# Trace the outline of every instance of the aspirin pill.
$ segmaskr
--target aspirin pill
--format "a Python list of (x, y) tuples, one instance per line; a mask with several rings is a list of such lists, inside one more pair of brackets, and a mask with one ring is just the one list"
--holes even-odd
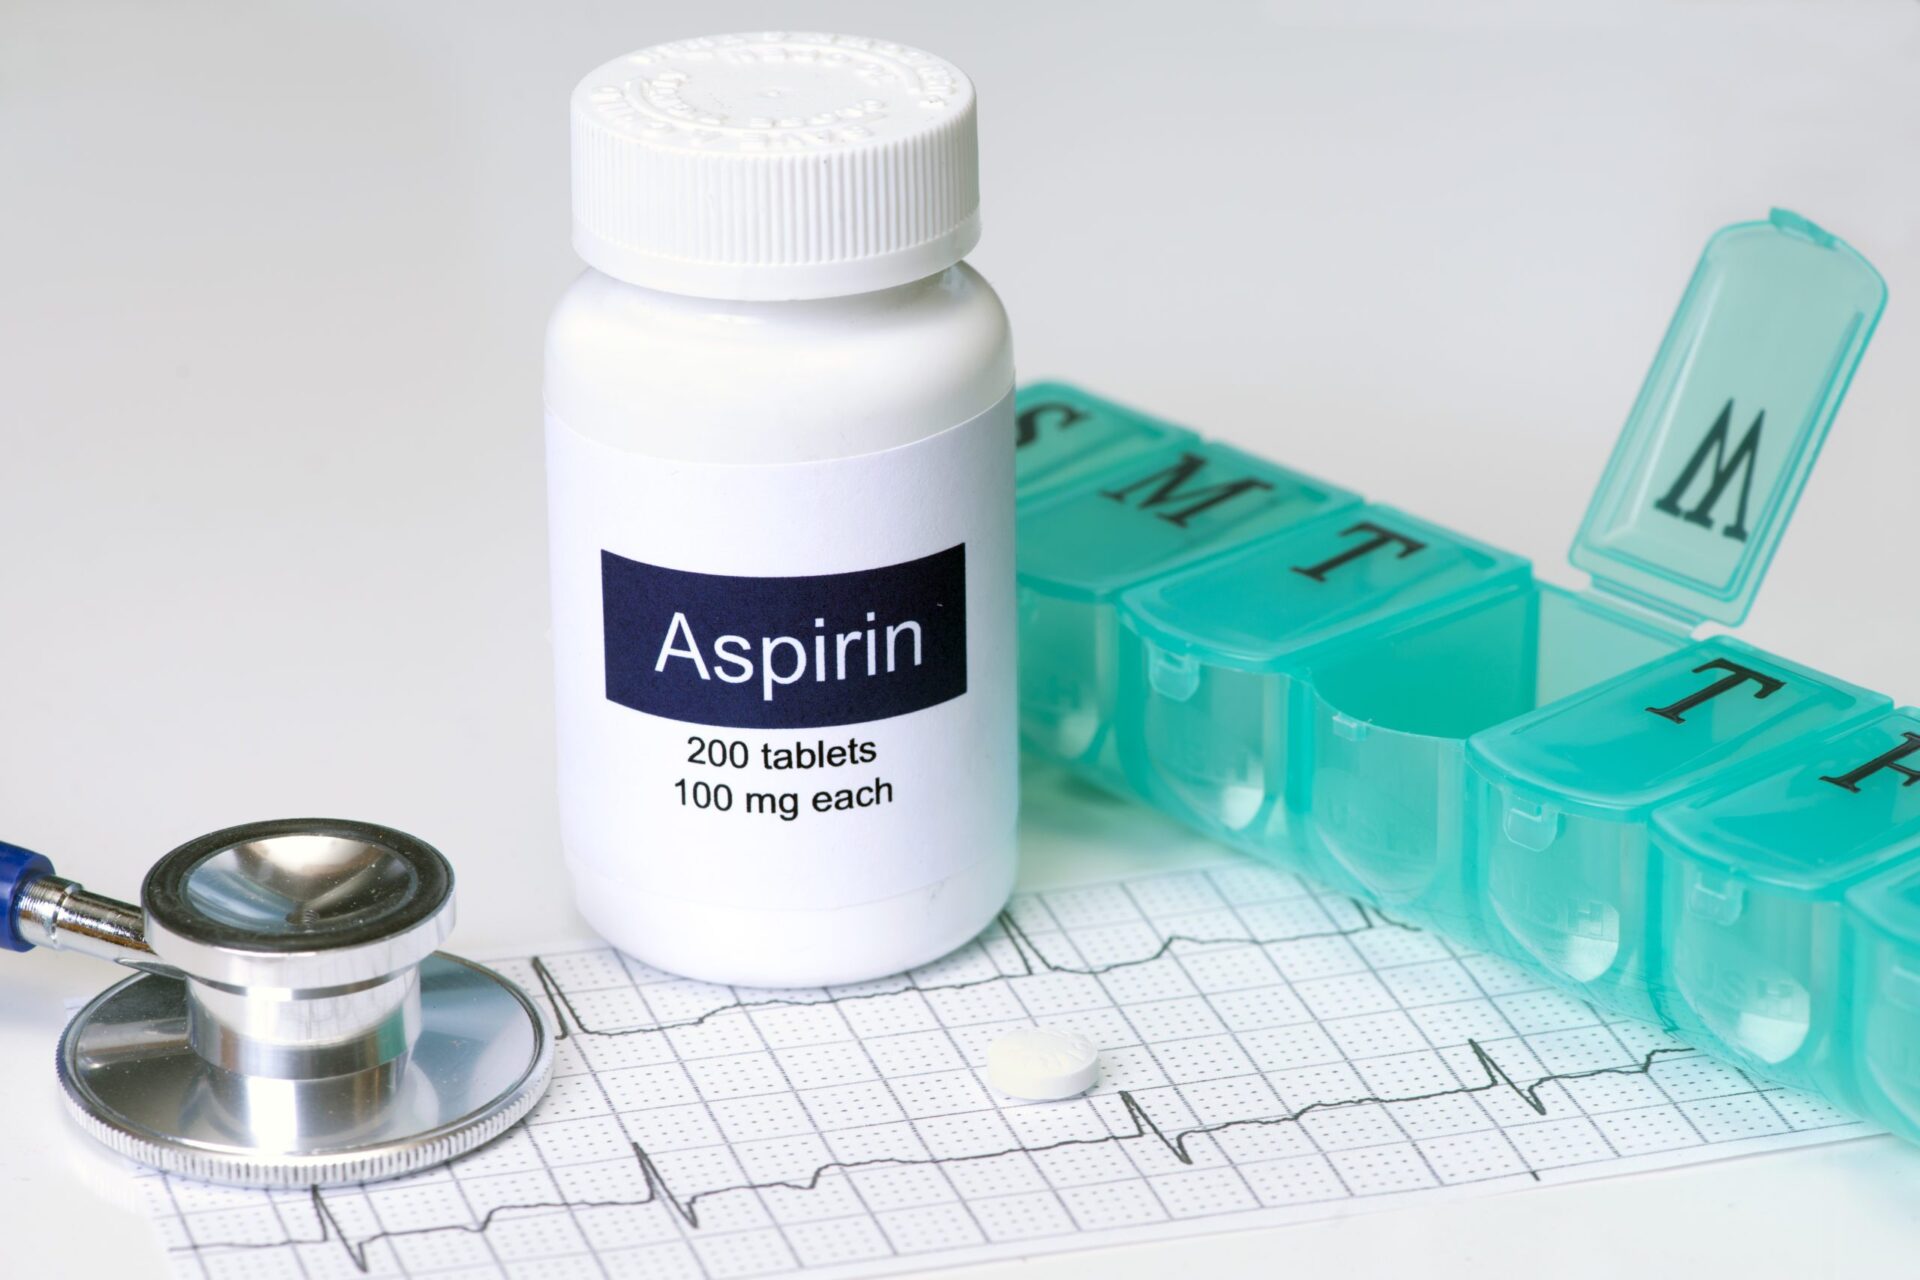
[(989, 1083), (1002, 1093), (1025, 1100), (1060, 1100), (1084, 1092), (1097, 1081), (1099, 1073), (1098, 1053), (1092, 1042), (1078, 1034), (1031, 1026), (1012, 1031), (995, 1038), (987, 1049), (987, 1072)]

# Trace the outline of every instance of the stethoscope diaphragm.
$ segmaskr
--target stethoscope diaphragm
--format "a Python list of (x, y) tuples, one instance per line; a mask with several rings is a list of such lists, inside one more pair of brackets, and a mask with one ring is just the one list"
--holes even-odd
[(433, 847), (392, 828), (339, 820), (287, 820), (227, 828), (183, 845), (156, 864), (144, 883), (140, 908), (96, 896), (54, 874), (44, 858), (0, 845), (0, 902), (10, 946), (48, 945), (103, 955), (144, 970), (100, 994), (75, 1015), (61, 1038), (56, 1062), (67, 1102), (80, 1125), (108, 1147), (142, 1163), (195, 1178), (251, 1186), (337, 1185), (416, 1172), (485, 1143), (533, 1108), (551, 1076), (554, 1043), (541, 1014), (517, 985), (489, 969), (436, 951), (453, 921), (452, 869)]

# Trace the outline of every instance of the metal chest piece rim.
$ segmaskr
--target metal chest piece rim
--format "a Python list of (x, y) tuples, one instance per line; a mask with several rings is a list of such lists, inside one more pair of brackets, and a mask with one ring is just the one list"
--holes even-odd
[(141, 895), (157, 969), (119, 982), (81, 1008), (60, 1038), (56, 1066), (69, 1110), (90, 1135), (123, 1156), (173, 1174), (258, 1188), (348, 1184), (418, 1172), (481, 1145), (510, 1127), (538, 1102), (553, 1072), (553, 1036), (539, 1011), (517, 985), (489, 969), (433, 950), (452, 926), (452, 871), (433, 847), (387, 827), (333, 820), (290, 820), (231, 828), (191, 841), (154, 866)]

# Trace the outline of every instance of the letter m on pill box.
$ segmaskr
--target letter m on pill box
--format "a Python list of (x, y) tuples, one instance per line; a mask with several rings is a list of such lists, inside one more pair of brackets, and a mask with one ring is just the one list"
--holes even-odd
[(880, 720), (920, 710), (960, 696), (967, 691), (965, 547), (958, 545), (927, 557), (874, 569), (826, 575), (757, 578), (685, 572), (601, 552), (607, 698), (611, 701), (654, 716), (707, 726), (776, 729), (814, 728)]

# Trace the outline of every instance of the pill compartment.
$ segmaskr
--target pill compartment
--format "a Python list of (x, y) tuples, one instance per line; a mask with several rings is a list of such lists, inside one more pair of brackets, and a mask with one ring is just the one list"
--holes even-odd
[(1659, 876), (1649, 857), (1648, 824), (1654, 808), (1743, 765), (1886, 710), (1888, 699), (1722, 637), (1690, 645), (1668, 657), (1476, 736), (1468, 742), (1469, 786), (1492, 941), (1497, 948), (1543, 965), (1564, 981), (1593, 989), (1608, 1005), (1647, 1017), (1658, 1013), (1650, 980), (1657, 971), (1652, 942), (1670, 923), (1660, 919), (1653, 887)]
[[(1808, 940), (1801, 954), (1817, 955), (1831, 924), (1793, 922), (1799, 907), (1757, 887), (1729, 907), (1731, 877), (1699, 857), (1689, 882), (1673, 838), (1650, 839), (1654, 815), (1780, 768), (1883, 717), (1888, 700), (1729, 640), (1695, 640), (1703, 623), (1743, 620), (1886, 300), (1878, 273), (1847, 246), (1799, 216), (1778, 211), (1717, 233), (1701, 256), (1576, 538), (1571, 560), (1593, 580), (1584, 594), (1539, 584), (1492, 553), (1472, 574), (1395, 598), (1385, 578), (1332, 609), (1324, 629), (1298, 609), (1299, 540), (1346, 532), (1381, 512), (1332, 487), (1269, 471), (1256, 506), (1226, 477), (1252, 473), (1253, 460), (1215, 446), (1175, 440), (1022, 501), (1023, 722), (1029, 745), (1239, 846), (1506, 955), (1600, 1006), (1655, 1017), (1674, 1006), (1673, 949), (1661, 936), (1689, 901), (1699, 910), (1700, 952), (1688, 981), (1705, 1007), (1743, 928)], [(1691, 1013), (1701, 1038), (1790, 1074), (1823, 1033), (1872, 1059), (1879, 1118), (1920, 1137), (1920, 873), (1890, 888), (1878, 871), (1846, 891), (1839, 963), (1856, 995), (1822, 1031), (1822, 961), (1800, 962), (1807, 1026), (1794, 1050), (1791, 1000), (1767, 1004), (1781, 970), (1754, 965), (1754, 1012)], [(1470, 463), (1523, 470), (1534, 463), (1475, 458)], [(1846, 1102), (1825, 1074), (1801, 1076)], [(1190, 520), (1172, 500), (1203, 503)]]
[[(1575, 541), (1571, 560), (1592, 575), (1595, 599), (1690, 633), (1707, 620), (1735, 625), (1745, 617), (1885, 300), (1884, 283), (1859, 254), (1804, 219), (1776, 209), (1766, 221), (1729, 226), (1710, 239), (1657, 354)], [(1662, 927), (1646, 839), (1652, 809), (1781, 747), (1880, 713), (1886, 699), (1724, 638), (1698, 643), (1474, 735), (1467, 745), (1469, 863), (1479, 864), (1473, 886), (1490, 945), (1544, 969), (1582, 994), (1627, 1013), (1656, 1015), (1650, 953)]]
[(1686, 640), (1674, 629), (1551, 586), (1531, 584), (1472, 601), (1440, 617), (1379, 635), (1324, 656), (1314, 664), (1310, 715), (1313, 768), (1305, 836), (1318, 864), (1338, 883), (1351, 883), (1404, 916), (1479, 943), (1484, 910), (1472, 861), (1466, 748), (1469, 737), (1670, 653)]
[[(1846, 937), (1851, 950), (1851, 1002), (1848, 1021), (1861, 1109), (1871, 1119), (1912, 1140), (1920, 1140), (1920, 862), (1909, 857), (1849, 890), (1845, 898)], [(1920, 791), (1920, 783), (1902, 782), (1902, 790)]]
[(1084, 771), (1116, 788), (1125, 786), (1111, 735), (1119, 670), (1117, 598), (1125, 590), (1168, 572), (1357, 503), (1357, 497), (1218, 443), (1179, 439), (1021, 504), (1018, 526), (1021, 720), (1023, 739), (1037, 754), (1082, 765)]
[(1193, 432), (1100, 398), (1068, 384), (1045, 381), (1020, 388), (1016, 396), (1016, 490), (1021, 501), (1103, 471), (1175, 441), (1197, 439)]
[(1119, 739), (1128, 783), (1156, 805), (1227, 841), (1262, 853), (1285, 851), (1297, 867), (1306, 851), (1297, 842), (1299, 818), (1316, 765), (1309, 748), (1307, 671), (1318, 655), (1363, 643), (1367, 636), (1494, 595), (1523, 595), (1531, 576), (1526, 562), (1385, 506), (1366, 506), (1338, 512), (1159, 578), (1121, 595)]
[(1851, 998), (1844, 896), (1850, 887), (1886, 868), (1914, 862), (1920, 843), (1920, 748), (1920, 716), (1906, 709), (1786, 752), (1778, 765), (1725, 778), (1653, 814), (1653, 857), (1664, 924), (1656, 981), (1663, 1013), (1682, 1037), (1703, 1050), (1857, 1108), (1854, 1053), (1846, 1017)]

